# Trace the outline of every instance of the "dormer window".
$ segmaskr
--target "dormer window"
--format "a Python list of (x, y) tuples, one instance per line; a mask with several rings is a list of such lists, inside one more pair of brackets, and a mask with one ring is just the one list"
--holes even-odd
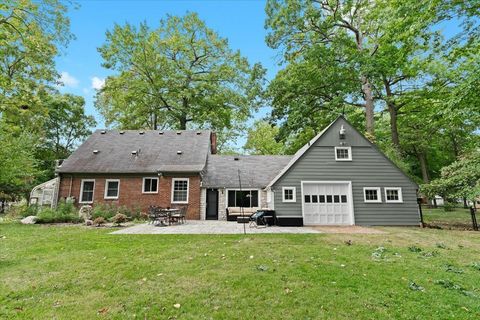
[(335, 147), (335, 160), (338, 161), (350, 161), (352, 160), (351, 147)]

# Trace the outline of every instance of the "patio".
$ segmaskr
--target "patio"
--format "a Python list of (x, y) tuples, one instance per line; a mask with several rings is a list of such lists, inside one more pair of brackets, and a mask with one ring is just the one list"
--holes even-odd
[[(168, 226), (155, 226), (151, 224), (140, 224), (125, 228), (111, 233), (112, 234), (243, 234), (243, 224), (232, 222), (212, 220), (189, 220), (184, 224), (179, 224)], [(274, 226), (263, 228), (250, 228), (247, 223), (246, 228), (247, 234), (279, 234), (277, 233), (293, 234), (324, 233), (321, 231), (306, 227), (282, 227)]]
[[(131, 226), (113, 232), (110, 234), (243, 234), (243, 224), (232, 222), (212, 220), (187, 220), (186, 224), (176, 224), (168, 226), (157, 226), (145, 223)], [(265, 228), (261, 227), (257, 228), (251, 228), (246, 223), (246, 230), (247, 234), (313, 234), (324, 233), (365, 234), (383, 234), (387, 232), (371, 227), (357, 226), (318, 226), (288, 227), (270, 226)]]

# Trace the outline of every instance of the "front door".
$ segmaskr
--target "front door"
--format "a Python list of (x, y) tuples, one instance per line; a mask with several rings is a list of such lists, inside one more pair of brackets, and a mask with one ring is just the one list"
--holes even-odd
[(209, 220), (218, 220), (218, 190), (216, 189), (207, 189), (206, 202), (207, 203), (206, 210), (206, 219)]

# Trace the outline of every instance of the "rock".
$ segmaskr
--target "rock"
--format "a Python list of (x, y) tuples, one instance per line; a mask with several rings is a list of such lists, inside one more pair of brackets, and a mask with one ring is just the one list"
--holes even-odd
[(35, 216), (28, 216), (21, 220), (22, 225), (23, 224), (35, 224), (37, 220), (37, 217)]
[(93, 225), (93, 221), (88, 219), (86, 220), (85, 221), (85, 225), (88, 226), (92, 226)]
[(92, 206), (88, 205), (83, 205), (79, 210), (79, 218), (81, 218), (85, 220), (89, 220), (93, 217), (91, 216), (92, 210)]

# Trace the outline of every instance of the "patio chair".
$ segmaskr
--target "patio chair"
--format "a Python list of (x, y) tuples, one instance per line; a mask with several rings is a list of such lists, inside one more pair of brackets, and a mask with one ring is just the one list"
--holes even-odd
[(171, 222), (176, 223), (182, 223), (182, 224), (186, 222), (186, 215), (188, 206), (180, 206), (175, 209), (179, 209), (180, 210), (176, 213), (171, 214), (170, 217)]
[(249, 226), (251, 228), (255, 227), (256, 228), (266, 228), (267, 226), (267, 221), (265, 218), (265, 211), (257, 211), (257, 212), (250, 216), (249, 221), (250, 221)]

